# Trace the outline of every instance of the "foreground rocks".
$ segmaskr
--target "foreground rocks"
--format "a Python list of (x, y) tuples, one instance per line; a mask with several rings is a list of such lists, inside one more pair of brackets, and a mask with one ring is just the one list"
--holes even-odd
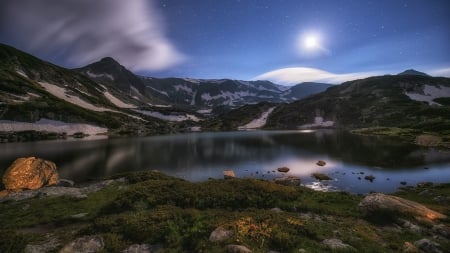
[(209, 240), (212, 242), (221, 242), (226, 240), (230, 238), (234, 235), (234, 231), (230, 230), (228, 230), (222, 227), (217, 227), (210, 235)]
[(404, 199), (394, 196), (387, 195), (380, 193), (374, 193), (367, 196), (360, 202), (359, 207), (363, 212), (368, 213), (380, 211), (391, 211), (400, 213), (405, 214), (412, 215), (418, 218), (423, 218), (431, 220), (440, 219), (444, 219), (448, 216), (432, 210), (416, 202)]
[(94, 235), (92, 236), (85, 236), (77, 239), (69, 243), (62, 248), (59, 252), (60, 253), (93, 253), (101, 251), (104, 247), (104, 242), (102, 237), (100, 236)]
[(45, 186), (57, 185), (59, 181), (59, 177), (55, 163), (43, 159), (32, 157), (25, 158), (19, 158), (15, 160), (5, 172), (3, 176), (2, 181), (5, 187), (8, 192), (15, 192), (24, 190), (28, 189), (32, 190), (41, 188)]

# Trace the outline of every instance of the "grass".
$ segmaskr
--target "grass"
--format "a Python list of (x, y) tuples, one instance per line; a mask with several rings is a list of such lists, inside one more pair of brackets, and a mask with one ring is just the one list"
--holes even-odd
[[(26, 244), (32, 243), (36, 244), (43, 243), (49, 235), (58, 239), (61, 247), (66, 243), (82, 235), (100, 234), (106, 243), (103, 252), (120, 252), (133, 243), (143, 244), (160, 245), (162, 252), (225, 252), (227, 243), (244, 245), (254, 252), (265, 252), (272, 250), (291, 253), (304, 249), (308, 252), (330, 252), (329, 248), (321, 243), (324, 239), (337, 238), (355, 248), (335, 252), (397, 252), (402, 250), (402, 246), (405, 241), (413, 242), (424, 237), (406, 230), (396, 231), (389, 229), (396, 222), (397, 216), (390, 216), (389, 222), (380, 223), (387, 218), (381, 214), (371, 219), (364, 216), (358, 209), (358, 204), (363, 197), (343, 192), (318, 192), (299, 186), (283, 186), (267, 181), (250, 179), (212, 180), (204, 182), (194, 183), (171, 177), (155, 171), (120, 174), (112, 178), (126, 177), (128, 183), (114, 183), (84, 199), (74, 199), (65, 197), (36, 199), (16, 202), (5, 202), (0, 205), (0, 236), (0, 250), (9, 252), (11, 245), (21, 244), (17, 252), (21, 252)], [(438, 204), (429, 198), (419, 195), (425, 188), (399, 192), (399, 196), (423, 203), (446, 214), (450, 213), (450, 207)], [(222, 242), (210, 242), (208, 238), (211, 232), (219, 226), (233, 231), (234, 235)], [(447, 196), (450, 192), (450, 184), (426, 187), (434, 194)], [(77, 213), (89, 213), (81, 218), (72, 218)], [(273, 211), (273, 207), (277, 207), (282, 211)], [(445, 247), (446, 241), (439, 241)]]

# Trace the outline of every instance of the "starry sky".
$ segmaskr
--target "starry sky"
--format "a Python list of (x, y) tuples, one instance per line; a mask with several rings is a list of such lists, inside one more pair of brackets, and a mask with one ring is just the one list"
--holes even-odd
[(2, 0), (0, 4), (0, 41), (31, 53), (46, 60), (69, 68), (82, 66), (108, 56), (113, 57), (126, 67), (141, 75), (160, 77), (223, 78), (248, 80), (265, 79), (281, 84), (290, 85), (305, 81), (336, 83), (374, 75), (395, 74), (411, 68), (438, 76), (450, 76), (450, 1), (446, 0), (131, 0), (39, 0)]

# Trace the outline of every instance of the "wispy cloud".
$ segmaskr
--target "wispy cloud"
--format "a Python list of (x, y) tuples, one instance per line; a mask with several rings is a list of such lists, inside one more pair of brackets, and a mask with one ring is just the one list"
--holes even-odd
[(120, 0), (38, 0), (3, 0), (0, 4), (0, 16), (2, 34), (7, 34), (9, 38), (17, 42), (21, 46), (48, 58), (54, 58), (67, 59), (66, 64), (73, 66), (80, 66), (98, 60), (103, 57), (110, 56), (129, 68), (136, 71), (147, 70), (161, 70), (169, 68), (181, 62), (185, 58), (174, 46), (164, 34), (164, 22), (151, 0), (132, 0), (128, 1)]
[(269, 80), (279, 84), (290, 85), (297, 84), (303, 82), (320, 82), (334, 84), (339, 84), (346, 81), (354, 80), (368, 77), (376, 75), (380, 75), (383, 73), (377, 72), (366, 72), (348, 73), (338, 74), (325, 71), (320, 69), (304, 67), (294, 67), (292, 68), (284, 68), (271, 71), (264, 73), (253, 78), (255, 80)]
[(430, 75), (435, 76), (446, 77), (450, 77), (450, 67), (446, 68), (444, 68), (436, 69), (428, 71)]

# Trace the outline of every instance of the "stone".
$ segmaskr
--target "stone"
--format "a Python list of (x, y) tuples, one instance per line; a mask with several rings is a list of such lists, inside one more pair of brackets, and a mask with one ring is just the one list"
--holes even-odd
[(430, 220), (441, 219), (445, 219), (447, 216), (441, 213), (432, 210), (419, 203), (394, 196), (387, 195), (380, 193), (373, 193), (366, 196), (359, 204), (360, 210), (366, 213), (370, 213), (384, 210), (398, 212), (404, 214), (409, 214), (414, 216), (417, 218), (425, 218)]
[(291, 176), (287, 176), (289, 177), (285, 177), (275, 178), (274, 181), (277, 184), (288, 186), (299, 186), (301, 182), (301, 179), (299, 177)]
[(132, 245), (131, 245), (126, 249), (121, 252), (124, 253), (151, 253), (156, 252), (161, 248), (158, 246), (147, 244), (134, 244)]
[(242, 245), (238, 245), (230, 244), (232, 245), (227, 245), (227, 252), (230, 253), (251, 253), (252, 251), (246, 247)]
[(95, 253), (101, 251), (104, 247), (104, 242), (102, 237), (98, 235), (94, 235), (92, 236), (85, 236), (78, 238), (75, 240), (65, 245), (59, 252), (60, 253)]
[(224, 179), (231, 179), (236, 177), (234, 171), (232, 170), (225, 170), (223, 171)]
[(289, 172), (290, 169), (287, 167), (281, 167), (276, 169), (278, 170), (276, 171), (280, 172), (285, 173)]
[(325, 174), (321, 173), (313, 173), (312, 176), (313, 177), (318, 180), (322, 181), (323, 180), (332, 180), (332, 178)]
[(437, 224), (439, 225), (434, 225), (432, 228), (433, 233), (437, 234), (448, 239), (450, 239), (450, 226), (447, 226), (443, 224)]
[(411, 243), (409, 242), (405, 242), (403, 245), (403, 253), (420, 253), (419, 249)]
[(317, 161), (316, 165), (320, 166), (324, 166), (327, 164), (325, 163), (327, 162), (321, 160)]
[(421, 250), (428, 253), (443, 253), (439, 244), (435, 242), (425, 238), (422, 239), (415, 242), (414, 241), (414, 245)]
[(364, 179), (369, 181), (372, 182), (374, 182), (372, 181), (376, 178), (372, 175), (367, 175), (369, 176), (365, 176)]
[(89, 214), (87, 213), (77, 213), (79, 214), (71, 215), (71, 218), (78, 219), (80, 219), (85, 217)]
[(58, 185), (56, 186), (69, 187), (73, 187), (74, 185), (74, 181), (66, 179), (60, 179)]
[(26, 158), (19, 158), (15, 160), (5, 172), (2, 179), (5, 189), (11, 192), (21, 191), (26, 189), (30, 189), (32, 190), (41, 188), (45, 186), (57, 185), (59, 181), (59, 177), (56, 166), (53, 162), (33, 157), (28, 157)]
[(331, 248), (332, 249), (340, 250), (341, 249), (349, 249), (353, 248), (353, 247), (349, 245), (344, 243), (341, 240), (334, 238), (330, 239), (326, 239), (322, 241), (323, 244)]
[(280, 208), (276, 207), (275, 208), (271, 208), (270, 211), (275, 213), (279, 213), (283, 212)]
[(222, 227), (218, 227), (210, 234), (209, 239), (209, 241), (214, 242), (222, 242), (230, 238), (234, 235), (234, 232), (232, 230), (228, 230)]

